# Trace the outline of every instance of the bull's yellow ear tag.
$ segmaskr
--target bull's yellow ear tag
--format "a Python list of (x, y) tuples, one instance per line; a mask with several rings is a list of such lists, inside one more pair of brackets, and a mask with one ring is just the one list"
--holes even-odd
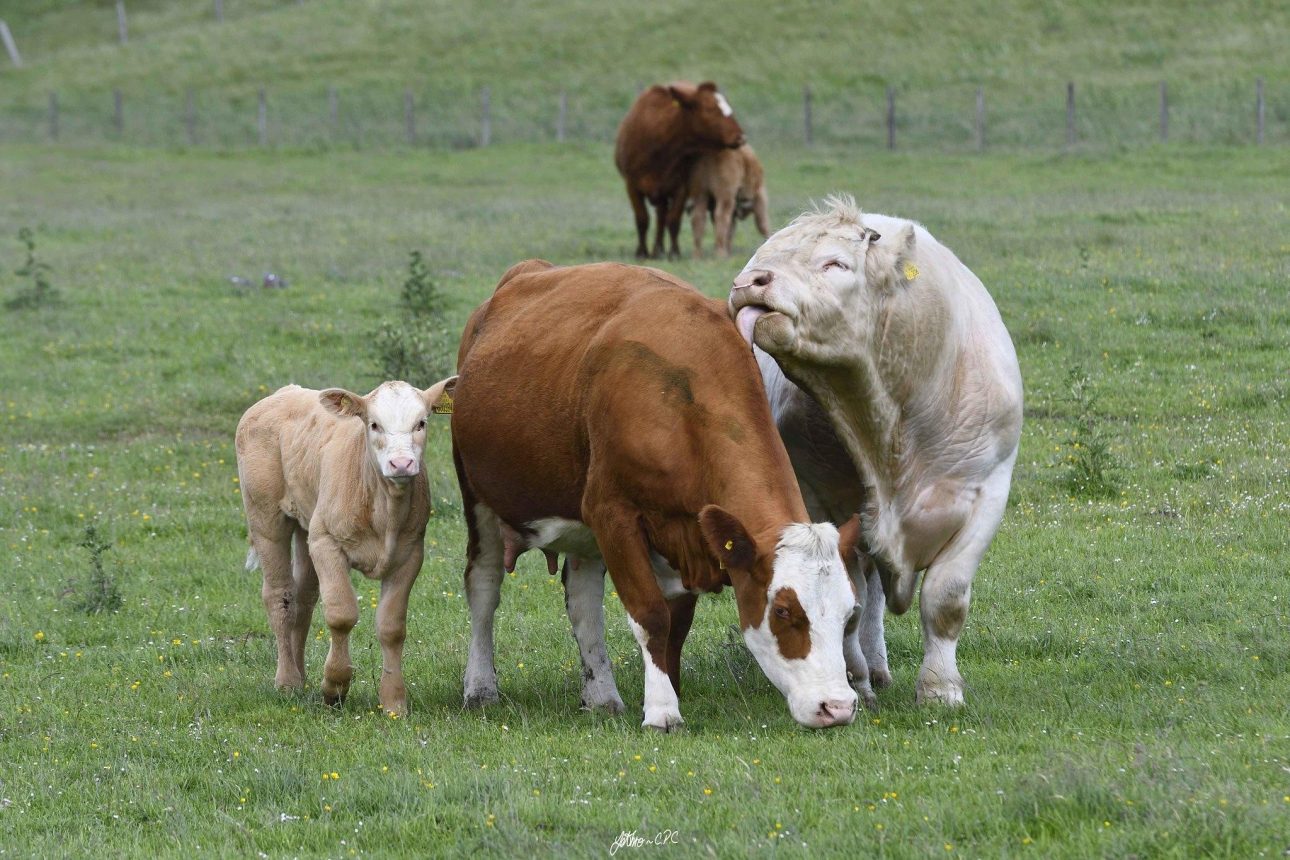
[(433, 414), (453, 414), (453, 400), (451, 395), (445, 390), (434, 403), (430, 409)]
[(907, 261), (904, 266), (903, 274), (907, 281), (913, 281), (919, 274), (919, 270), (917, 266), (911, 262)]

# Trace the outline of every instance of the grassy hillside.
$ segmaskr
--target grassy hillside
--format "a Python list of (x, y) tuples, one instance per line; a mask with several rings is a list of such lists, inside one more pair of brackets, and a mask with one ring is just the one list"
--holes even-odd
[(397, 87), (429, 83), (468, 90), (488, 84), (546, 93), (559, 86), (621, 98), (640, 83), (675, 77), (715, 77), (730, 88), (795, 98), (804, 82), (838, 90), (885, 84), (912, 91), (981, 85), (1005, 95), (1053, 89), (1071, 78), (1094, 86), (1146, 86), (1167, 78), (1177, 84), (1251, 79), (1258, 74), (1282, 84), (1290, 77), (1290, 52), (1284, 51), (1290, 7), (1261, 0), (1234, 0), (1217, 11), (1205, 2), (1085, 0), (1071, 5), (1019, 0), (968, 3), (785, 0), (768, 6), (733, 0), (636, 2), (589, 0), (466, 3), (443, 0), (305, 0), (225, 0), (226, 22), (215, 24), (211, 0), (129, 0), (130, 43), (117, 46), (113, 3), (10, 0), (2, 8), (28, 63), (26, 70), (0, 73), (0, 92), (149, 87), (172, 93), (216, 87), (247, 90), (263, 83), (282, 90), (316, 88), (321, 82), (344, 86)]

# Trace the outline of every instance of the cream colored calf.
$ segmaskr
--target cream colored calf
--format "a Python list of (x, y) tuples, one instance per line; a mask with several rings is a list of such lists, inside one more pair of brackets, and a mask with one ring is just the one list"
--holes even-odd
[(320, 594), (331, 641), (323, 673), (322, 690), (326, 703), (339, 706), (348, 691), (353, 674), (348, 645), (349, 634), (358, 620), (358, 605), (349, 572), (352, 568), (381, 583), (376, 625), (384, 662), (378, 696), (384, 711), (405, 715), (408, 702), (401, 667), (408, 597), (423, 561), (423, 538), (430, 509), (426, 479), (421, 468), (428, 410), (443, 393), (446, 380), (423, 392), (404, 382), (386, 382), (364, 397), (336, 387), (319, 392), (290, 384), (252, 406), (239, 421), (236, 433), (238, 469), (251, 546), (246, 567), (263, 571), (262, 597), (278, 647), (276, 685), (280, 688), (304, 688), (304, 655), (312, 614)]

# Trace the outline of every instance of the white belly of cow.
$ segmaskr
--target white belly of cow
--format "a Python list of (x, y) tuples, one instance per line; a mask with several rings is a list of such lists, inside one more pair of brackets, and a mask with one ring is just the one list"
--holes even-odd
[[(528, 548), (537, 548), (585, 559), (603, 560), (603, 556), (593, 532), (584, 522), (552, 517), (529, 522), (526, 526), (531, 535), (528, 540)], [(665, 559), (655, 551), (650, 550), (651, 567), (665, 599), (672, 599), (687, 592), (677, 571), (670, 567)]]

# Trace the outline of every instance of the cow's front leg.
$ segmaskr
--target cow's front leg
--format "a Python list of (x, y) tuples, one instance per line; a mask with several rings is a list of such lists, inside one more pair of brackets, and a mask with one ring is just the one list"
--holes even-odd
[(681, 653), (692, 623), (698, 595), (685, 593), (668, 601), (670, 621), (667, 657), (667, 669), (669, 678), (678, 697), (680, 693), (680, 669)]
[(578, 647), (583, 668), (582, 707), (591, 710), (602, 710), (612, 714), (621, 714), (625, 708), (616, 685), (605, 643), (603, 604), (605, 565), (603, 561), (572, 558), (566, 555), (562, 573), (567, 611)]
[(644, 726), (667, 732), (682, 725), (677, 692), (667, 671), (671, 622), (669, 606), (655, 578), (649, 553), (636, 512), (629, 510), (612, 510), (610, 505), (584, 505), (584, 519), (592, 528), (602, 549), (611, 578), (627, 613), (629, 624), (641, 650), (644, 670)]
[(377, 635), (382, 649), (382, 673), (379, 688), (379, 699), (384, 713), (402, 717), (407, 715), (407, 695), (402, 668), (402, 655), (406, 634), (406, 618), (409, 595), (423, 563), (423, 547), (419, 542), (407, 560), (382, 580), (376, 616)]
[(349, 649), (349, 636), (358, 619), (357, 599), (349, 575), (350, 565), (348, 559), (333, 539), (317, 528), (311, 528), (308, 543), (310, 553), (318, 578), (325, 620), (331, 634), (330, 645), (323, 670), (322, 691), (325, 704), (333, 706), (341, 705), (350, 687), (353, 671)]

